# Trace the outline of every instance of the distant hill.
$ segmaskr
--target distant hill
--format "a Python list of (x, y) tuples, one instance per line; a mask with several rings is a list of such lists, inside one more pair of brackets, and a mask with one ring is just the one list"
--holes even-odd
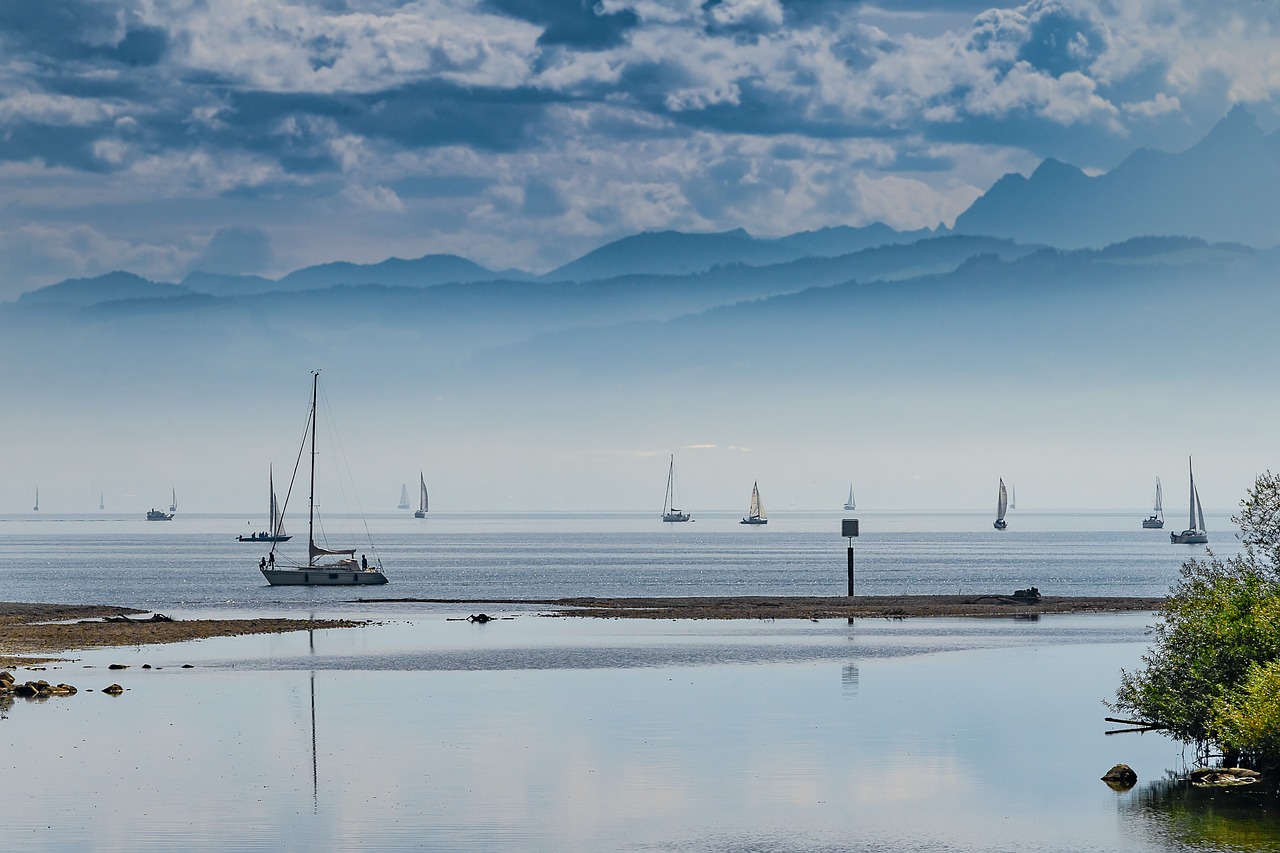
[(277, 289), (288, 290), (313, 289), (338, 285), (352, 285), (375, 284), (390, 286), (425, 287), (446, 284), (496, 280), (530, 276), (514, 272), (496, 273), (465, 258), (449, 254), (433, 254), (410, 260), (392, 258), (378, 263), (365, 265), (343, 262), (338, 262), (303, 268), (285, 276), (277, 282)]
[(192, 291), (184, 287), (167, 283), (154, 282), (128, 272), (117, 271), (91, 278), (70, 279), (33, 291), (21, 294), (17, 301), (25, 305), (49, 305), (84, 306), (118, 300), (168, 298), (189, 295)]
[(545, 281), (578, 281), (601, 280), (625, 275), (642, 274), (676, 275), (701, 272), (723, 264), (744, 264), (750, 266), (760, 266), (793, 260), (806, 254), (805, 250), (788, 246), (782, 243), (754, 238), (742, 228), (727, 232), (698, 234), (674, 231), (646, 232), (609, 243), (543, 276)]
[(1280, 135), (1265, 136), (1250, 113), (1237, 105), (1203, 140), (1184, 152), (1173, 154), (1143, 149), (1135, 152), (1110, 172), (1093, 178), (1074, 166), (1051, 159), (1044, 161), (1028, 179), (1018, 174), (1005, 175), (956, 219), (955, 232), (992, 235), (1068, 248), (1100, 246), (1144, 235), (1188, 235), (1211, 241), (1236, 241), (1262, 249), (1280, 243)]
[(913, 243), (917, 241), (946, 234), (948, 229), (941, 226), (937, 229), (920, 229), (909, 231), (898, 231), (883, 223), (876, 222), (863, 227), (839, 226), (797, 233), (779, 238), (775, 242), (797, 250), (807, 256), (839, 256), (888, 245)]

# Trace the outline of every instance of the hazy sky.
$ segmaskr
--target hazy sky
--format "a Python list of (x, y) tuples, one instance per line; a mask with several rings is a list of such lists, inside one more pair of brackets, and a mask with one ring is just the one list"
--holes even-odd
[(1248, 103), (1264, 128), (1273, 129), (1280, 54), (1277, 4), (1247, 0), (1045, 1), (998, 8), (967, 0), (913, 0), (881, 6), (832, 0), (372, 0), (112, 0), (9, 0), (0, 9), (0, 297), (73, 276), (123, 269), (171, 281), (194, 269), (276, 275), (306, 264), (453, 252), (496, 268), (550, 269), (616, 237), (648, 229), (725, 230), (741, 226), (760, 236), (880, 220), (902, 228), (948, 223), (1004, 172), (1029, 170), (1047, 155), (1103, 171), (1140, 145), (1176, 151), (1199, 139), (1234, 103)]

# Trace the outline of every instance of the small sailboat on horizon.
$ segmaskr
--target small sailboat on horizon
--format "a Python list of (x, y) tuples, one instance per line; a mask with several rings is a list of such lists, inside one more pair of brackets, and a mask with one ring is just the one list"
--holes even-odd
[(406, 510), (411, 508), (408, 495), (407, 484), (402, 484), (402, 489), (398, 509)]
[(662, 521), (674, 523), (681, 522), (687, 522), (691, 520), (691, 515), (675, 507), (674, 455), (672, 454), (670, 458), (668, 481), (667, 482), (662, 515)]
[(741, 520), (739, 524), (756, 525), (764, 525), (768, 523), (767, 517), (759, 494), (758, 486), (758, 482), (753, 482), (753, 488), (750, 502), (748, 515)]
[(992, 526), (998, 530), (1005, 530), (1007, 527), (1005, 516), (1008, 509), (1008, 500), (1006, 487), (1002, 478), (999, 481), (997, 512), (997, 516)]
[(98, 507), (100, 511), (105, 509), (104, 496), (104, 492), (100, 492), (100, 498), (99, 507)]
[(39, 511), (39, 493), (38, 486), (35, 490), (35, 500), (33, 508), (34, 513)]
[(420, 470), (420, 497), (419, 508), (414, 514), (415, 518), (423, 519), (427, 517), (428, 509), (428, 494), (424, 476)]
[(177, 509), (176, 502), (176, 487), (171, 492), (171, 504), (169, 508), (169, 513), (176, 513)]
[(1157, 476), (1155, 488), (1155, 497), (1153, 509), (1153, 514), (1142, 521), (1142, 528), (1147, 529), (1161, 529), (1164, 523), (1162, 507), (1162, 487), (1159, 479)]
[(1180, 533), (1171, 533), (1171, 544), (1208, 544), (1208, 539), (1203, 514), (1203, 510), (1194, 481), (1191, 456), (1188, 460), (1190, 492), (1188, 528)]
[(843, 507), (844, 510), (852, 511), (856, 509), (853, 486), (851, 482), (850, 484), (848, 497)]
[(269, 468), (269, 524), (267, 530), (253, 533), (249, 536), (237, 536), (237, 541), (246, 542), (281, 542), (290, 540), (292, 536), (286, 533), (274, 488), (272, 468)]

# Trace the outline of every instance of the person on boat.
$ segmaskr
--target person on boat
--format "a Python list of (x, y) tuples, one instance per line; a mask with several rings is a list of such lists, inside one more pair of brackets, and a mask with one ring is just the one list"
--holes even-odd
[(260, 570), (266, 568), (266, 560), (267, 559), (264, 558), (260, 559)]
[(274, 555), (274, 551), (270, 551), (268, 557), (268, 562), (271, 568), (274, 568), (275, 562)]
[(361, 560), (361, 564), (362, 568), (367, 570), (368, 566), (367, 560), (367, 556), (362, 554)]

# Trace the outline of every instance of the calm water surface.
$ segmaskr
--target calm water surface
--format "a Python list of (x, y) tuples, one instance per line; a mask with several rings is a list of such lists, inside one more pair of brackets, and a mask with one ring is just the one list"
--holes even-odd
[[(1104, 701), (1146, 648), (1149, 614), (1058, 616), (1035, 619), (665, 622), (547, 618), (517, 607), (486, 609), (505, 617), (485, 625), (467, 623), (459, 606), (351, 603), (351, 591), (270, 589), (257, 576), (255, 547), (233, 542), (240, 518), (195, 517), (155, 526), (131, 518), (0, 519), (0, 540), (11, 554), (6, 600), (115, 602), (183, 613), (345, 613), (379, 620), (367, 628), (85, 652), (42, 675), (81, 687), (79, 696), (0, 710), (0, 743), (9, 771), (0, 775), (0, 837), (31, 849), (678, 851), (1209, 851), (1278, 849), (1277, 811), (1240, 796), (1207, 798), (1162, 780), (1184, 768), (1182, 746), (1157, 735), (1105, 736)], [(581, 594), (843, 593), (845, 555), (836, 514), (794, 514), (763, 530), (740, 529), (729, 515), (669, 529), (638, 516), (439, 517), (424, 524), (388, 516), (370, 523), (396, 597), (552, 597)], [(1014, 530), (997, 535), (984, 515), (925, 516), (865, 515), (857, 546), (860, 592), (990, 591), (1033, 583), (1049, 594), (1161, 594), (1191, 549), (1171, 547), (1165, 533), (1134, 530), (1128, 515), (1013, 516)], [(1118, 760), (1135, 767), (1141, 782), (1117, 795), (1097, 778)], [(1209, 519), (1214, 548), (1227, 553), (1232, 540), (1224, 519)], [(116, 700), (99, 691), (114, 680), (129, 690)]]

